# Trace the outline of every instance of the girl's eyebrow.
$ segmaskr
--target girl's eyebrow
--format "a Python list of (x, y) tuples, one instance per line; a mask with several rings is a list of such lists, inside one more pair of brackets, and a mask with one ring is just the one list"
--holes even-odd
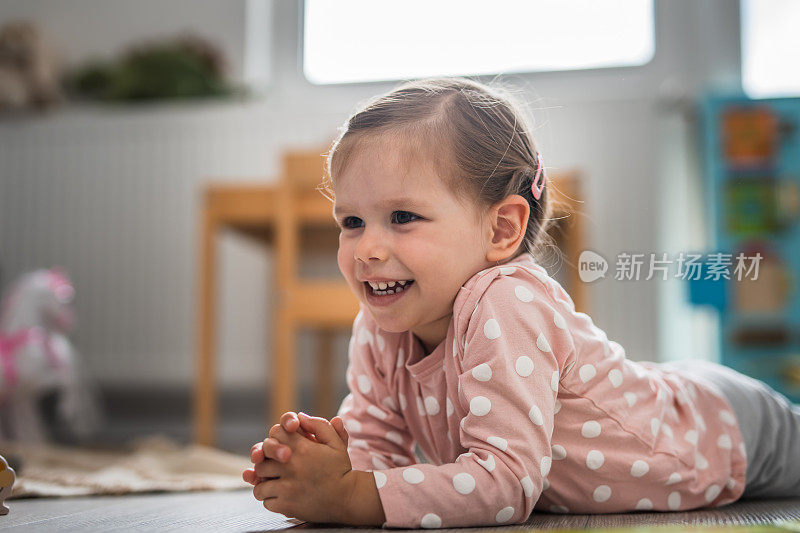
[[(382, 201), (377, 203), (377, 207), (381, 209), (393, 208), (397, 207), (417, 209), (424, 209), (429, 207), (428, 204), (416, 198), (404, 197), (399, 198), (394, 198)], [(342, 212), (351, 211), (355, 211), (351, 207), (343, 205), (336, 204), (334, 208), (334, 213), (338, 215)]]

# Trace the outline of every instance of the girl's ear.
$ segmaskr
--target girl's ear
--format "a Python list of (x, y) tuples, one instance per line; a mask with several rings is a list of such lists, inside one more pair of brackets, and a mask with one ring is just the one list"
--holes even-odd
[(502, 261), (512, 256), (524, 242), (530, 210), (529, 202), (519, 195), (510, 195), (491, 207), (489, 214), (489, 222), (491, 226), (491, 238), (486, 255), (486, 260), (492, 262)]

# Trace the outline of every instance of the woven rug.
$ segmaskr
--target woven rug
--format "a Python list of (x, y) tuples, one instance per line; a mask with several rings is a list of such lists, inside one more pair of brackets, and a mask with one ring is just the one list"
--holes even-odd
[(11, 498), (41, 496), (79, 496), (101, 494), (119, 494), (170, 491), (220, 490), (239, 489), (249, 487), (242, 479), (242, 472), (250, 463), (247, 457), (197, 445), (183, 446), (164, 437), (157, 436), (143, 439), (120, 451), (96, 450), (49, 445), (26, 446), (10, 444), (0, 445), (0, 454), (7, 458), (13, 457), (21, 463)]

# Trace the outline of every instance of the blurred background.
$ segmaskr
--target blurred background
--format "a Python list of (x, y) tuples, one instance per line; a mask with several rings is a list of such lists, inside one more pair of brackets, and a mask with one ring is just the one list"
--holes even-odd
[[(303, 277), (336, 282), (335, 235), (323, 243), (298, 230), (299, 253), (283, 264), (274, 199), (253, 207), (234, 192), (277, 193), (306, 162), (288, 155), (311, 154), (311, 180), (339, 127), (358, 104), (411, 78), (435, 75), (464, 75), (513, 87), (532, 113), (537, 141), (551, 172), (571, 177), (572, 220), (559, 240), (564, 250), (593, 250), (609, 263), (605, 277), (589, 283), (575, 281), (576, 257), (564, 254), (545, 264), (600, 327), (634, 359), (662, 361), (692, 357), (721, 360), (767, 379), (790, 395), (799, 391), (800, 315), (796, 275), (800, 268), (796, 194), (800, 166), (797, 133), (800, 45), (796, 30), (800, 9), (789, 0), (674, 0), (439, 2), (216, 0), (4, 0), (0, 5), (0, 285), (8, 301), (14, 281), (35, 270), (60, 266), (74, 288), (74, 328), (65, 328), (83, 388), (92, 391), (105, 416), (90, 443), (109, 446), (143, 434), (162, 433), (186, 443), (195, 439), (241, 453), (266, 435), (276, 391), (292, 379), (297, 409), (328, 416), (344, 395), (348, 329), (326, 315), (287, 326), (279, 314), (289, 267)], [(693, 284), (674, 275), (645, 279), (649, 255), (741, 250), (760, 251), (771, 259), (768, 282), (733, 295), (730, 282)], [(616, 258), (621, 253), (646, 255), (640, 279), (615, 279)], [(293, 373), (276, 363), (276, 328), (291, 327)], [(46, 418), (55, 416), (52, 395), (43, 384), (37, 401)], [(68, 439), (55, 422), (48, 425), (49, 438)], [(320, 404), (320, 386), (333, 400)], [(292, 204), (303, 213), (302, 194)], [(313, 299), (303, 305), (330, 307)]]

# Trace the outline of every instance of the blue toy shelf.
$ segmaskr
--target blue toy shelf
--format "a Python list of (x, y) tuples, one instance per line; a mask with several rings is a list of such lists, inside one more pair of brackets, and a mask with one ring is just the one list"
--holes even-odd
[(762, 253), (757, 279), (739, 281), (732, 274), (727, 281), (698, 280), (689, 284), (689, 299), (692, 303), (710, 305), (718, 310), (720, 318), (719, 341), (721, 362), (741, 372), (764, 381), (796, 402), (800, 402), (800, 249), (800, 223), (798, 219), (798, 192), (800, 185), (800, 98), (752, 100), (742, 96), (707, 95), (701, 102), (704, 164), (708, 201), (708, 220), (714, 251), (732, 254), (745, 253), (749, 258)]

